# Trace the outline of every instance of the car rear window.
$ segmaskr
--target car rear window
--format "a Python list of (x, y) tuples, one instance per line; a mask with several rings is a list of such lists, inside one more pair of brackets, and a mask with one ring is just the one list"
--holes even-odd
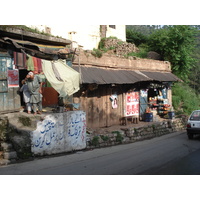
[(192, 121), (200, 121), (200, 111), (194, 111), (191, 116), (190, 119)]

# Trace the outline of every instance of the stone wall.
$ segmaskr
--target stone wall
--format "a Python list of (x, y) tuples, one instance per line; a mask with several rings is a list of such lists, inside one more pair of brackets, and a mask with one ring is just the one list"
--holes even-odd
[(177, 119), (179, 118), (172, 120), (168, 120), (161, 122), (159, 122), (144, 126), (140, 127), (124, 128), (119, 130), (113, 131), (110, 133), (101, 134), (95, 133), (90, 132), (89, 134), (87, 131), (87, 149), (91, 149), (96, 148), (110, 146), (114, 145), (130, 143), (142, 140), (149, 139), (156, 137), (157, 137), (175, 132), (185, 130), (186, 124), (185, 120), (183, 119)]
[(6, 117), (0, 117), (0, 141), (6, 141), (7, 140), (7, 136), (8, 122), (8, 118)]

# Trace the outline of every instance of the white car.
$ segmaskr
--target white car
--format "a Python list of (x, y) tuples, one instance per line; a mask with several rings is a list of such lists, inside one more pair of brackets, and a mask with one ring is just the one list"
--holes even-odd
[(187, 129), (186, 127), (188, 137), (189, 139), (193, 139), (194, 134), (200, 134), (200, 110), (197, 110), (193, 111), (188, 120), (187, 125)]

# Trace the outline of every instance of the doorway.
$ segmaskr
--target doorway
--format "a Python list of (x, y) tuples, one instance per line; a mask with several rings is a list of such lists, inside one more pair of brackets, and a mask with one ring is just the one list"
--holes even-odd
[[(24, 79), (25, 79), (25, 78), (28, 73), (29, 72), (25, 69), (19, 69), (19, 86), (21, 89), (22, 85), (21, 81)], [(21, 92), (19, 93), (20, 97), (20, 100), (21, 106), (25, 106), (25, 104), (23, 98), (23, 93)]]

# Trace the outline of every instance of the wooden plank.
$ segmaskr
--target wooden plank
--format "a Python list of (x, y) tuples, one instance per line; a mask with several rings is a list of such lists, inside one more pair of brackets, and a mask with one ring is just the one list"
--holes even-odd
[(84, 105), (83, 103), (84, 107), (84, 111), (86, 112), (86, 120), (87, 124), (86, 124), (88, 128), (89, 126), (88, 113), (88, 105), (87, 101), (88, 103), (88, 98), (86, 97), (84, 97)]
[(119, 89), (118, 91), (118, 100), (117, 104), (118, 102), (118, 107), (116, 115), (116, 119), (115, 123), (118, 124), (120, 124), (120, 120), (123, 115), (123, 97), (122, 93), (120, 93)]
[(123, 118), (123, 114), (124, 104), (123, 93), (120, 93), (119, 98), (119, 104), (120, 108), (119, 115), (119, 121), (122, 116)]
[(88, 106), (89, 108), (88, 104), (88, 100), (87, 96), (83, 96), (85, 97), (81, 97), (81, 100), (82, 110), (86, 112), (86, 119), (87, 125), (86, 123), (87, 127), (90, 127), (89, 117), (89, 113)]
[(98, 96), (99, 100), (99, 127), (104, 127), (105, 125), (105, 115), (104, 104), (104, 100), (103, 96), (104, 90), (100, 88), (98, 91), (99, 93), (99, 98)]
[(106, 90), (106, 94), (105, 98), (106, 102), (106, 110), (105, 110), (107, 114), (106, 115), (106, 127), (112, 126), (111, 125), (111, 107), (110, 96), (111, 92), (110, 88), (107, 87)]
[[(104, 127), (109, 126), (116, 125), (120, 124), (120, 118), (124, 116), (124, 97), (122, 88), (118, 88), (120, 87), (114, 89), (104, 85), (100, 85), (95, 91), (89, 91), (89, 95), (80, 97), (80, 95), (79, 94), (80, 102), (80, 109), (86, 112), (87, 126), (87, 127), (91, 128)], [(118, 96), (118, 106), (116, 109), (112, 109), (112, 104), (110, 100), (110, 97), (112, 93), (113, 93), (116, 92)]]
[(93, 101), (91, 97), (88, 97), (87, 99), (87, 103), (88, 117), (88, 125), (89, 127), (93, 127)]
[(93, 127), (99, 127), (99, 112), (98, 103), (98, 99), (96, 93), (97, 95), (97, 91), (94, 91), (94, 95), (95, 94), (93, 98), (92, 96), (93, 104), (93, 111), (92, 109), (93, 115), (93, 120), (92, 118), (93, 123)]
[(109, 104), (110, 110), (110, 122), (109, 122), (110, 124), (108, 125), (118, 125), (120, 123), (119, 119), (120, 119), (122, 110), (121, 101), (122, 97), (120, 96), (122, 96), (119, 91), (119, 88), (113, 88), (111, 92), (111, 90), (109, 90), (109, 94), (110, 92), (113, 96), (113, 94), (117, 94), (117, 108), (112, 108), (112, 104), (111, 100)]
[(103, 91), (104, 93), (102, 97), (103, 99), (103, 125), (104, 127), (108, 126), (108, 117), (107, 102), (107, 94), (106, 96), (107, 92), (107, 89), (104, 89)]

